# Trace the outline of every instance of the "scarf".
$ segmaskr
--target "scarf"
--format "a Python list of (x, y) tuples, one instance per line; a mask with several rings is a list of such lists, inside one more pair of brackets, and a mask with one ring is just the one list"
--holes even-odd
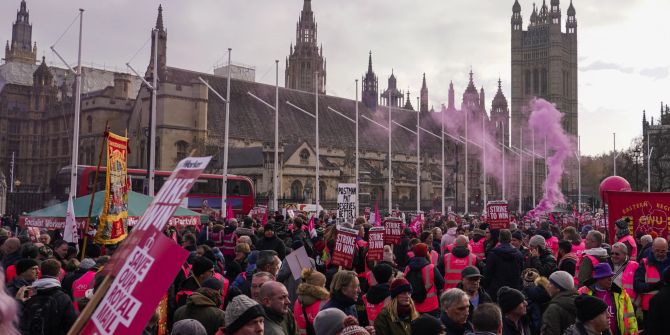
[(49, 289), (55, 287), (61, 287), (61, 285), (60, 281), (56, 278), (45, 277), (40, 279), (39, 279), (34, 282), (33, 285), (37, 290), (44, 290)]
[(344, 307), (346, 308), (356, 304), (357, 301), (350, 298), (339, 291), (338, 291), (333, 294), (332, 299), (333, 299), (339, 303)]

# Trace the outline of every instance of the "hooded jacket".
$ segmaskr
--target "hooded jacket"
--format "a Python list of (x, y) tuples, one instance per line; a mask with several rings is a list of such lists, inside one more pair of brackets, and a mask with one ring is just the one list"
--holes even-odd
[[(465, 258), (471, 254), (470, 250), (466, 247), (460, 246), (456, 246), (450, 251), (453, 255), (459, 258)], [(440, 273), (444, 274), (446, 265), (444, 263), (444, 257), (439, 257), (437, 266), (440, 271)], [(479, 258), (477, 258), (475, 265), (481, 272), (484, 270), (483, 261)]]
[(443, 234), (441, 242), (441, 250), (444, 250), (445, 246), (453, 244), (456, 238), (457, 231), (457, 227), (453, 227), (451, 228), (450, 228)]
[(541, 247), (537, 250), (539, 250), (539, 256), (531, 256), (529, 253), (527, 261), (524, 268), (533, 268), (537, 269), (540, 275), (544, 277), (548, 277), (556, 270), (557, 266), (557, 262), (551, 250)]
[(591, 279), (594, 266), (591, 260), (587, 255), (593, 256), (600, 262), (606, 262), (608, 258), (607, 250), (601, 247), (586, 249), (581, 256), (581, 260), (579, 262), (579, 268), (577, 269), (578, 275), (577, 274), (579, 285), (580, 287), (586, 285), (587, 280)]
[(370, 304), (378, 304), (382, 302), (387, 298), (390, 297), (390, 285), (387, 283), (382, 283), (373, 286), (369, 289), (366, 295), (366, 298)]
[(256, 242), (256, 250), (273, 250), (277, 252), (279, 258), (283, 261), (286, 255), (286, 248), (283, 241), (276, 236), (274, 233), (273, 236), (269, 238), (264, 236)]
[[(408, 266), (410, 271), (416, 271), (420, 272), (423, 277), (423, 273), (422, 269), (426, 266), (430, 265), (430, 261), (423, 257), (414, 257), (410, 259)], [(435, 286), (436, 292), (440, 292), (443, 290), (445, 283), (444, 279), (440, 271), (436, 265), (433, 269), (434, 275), (434, 281), (433, 285)]]
[(551, 299), (543, 316), (541, 330), (542, 335), (562, 335), (569, 326), (575, 323), (576, 315), (576, 308), (574, 301), (578, 294), (574, 291), (562, 291)]
[[(37, 294), (29, 299), (24, 305), (24, 313), (20, 323), (20, 330), (28, 332), (30, 325), (30, 317), (25, 315), (28, 306), (31, 302), (37, 296), (51, 296), (56, 304), (49, 309), (48, 320), (44, 320), (44, 325), (59, 325), (57, 329), (50, 329), (49, 334), (53, 334), (58, 335), (63, 334), (67, 334), (77, 318), (72, 301), (63, 291), (57, 278), (44, 277), (33, 282), (33, 287), (37, 289)], [(55, 314), (50, 313), (55, 311)]]
[(205, 327), (208, 335), (212, 335), (215, 334), (219, 327), (224, 327), (224, 311), (220, 309), (213, 301), (204, 295), (198, 292), (195, 292), (187, 298), (186, 305), (180, 307), (175, 311), (174, 318), (174, 322), (185, 319), (194, 319), (200, 322)]
[(523, 257), (520, 251), (508, 243), (501, 243), (499, 246), (491, 250), (488, 255), (482, 283), (491, 297), (496, 300), (498, 289), (503, 286), (507, 286), (521, 291), (522, 285), (521, 275), (523, 264)]

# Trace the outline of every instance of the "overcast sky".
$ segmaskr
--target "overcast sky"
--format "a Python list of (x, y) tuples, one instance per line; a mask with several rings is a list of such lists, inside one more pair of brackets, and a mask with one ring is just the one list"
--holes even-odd
[[(380, 91), (386, 88), (388, 77), (393, 67), (401, 90), (409, 89), (415, 106), (422, 73), (426, 73), (431, 105), (437, 107), (447, 99), (448, 83), (453, 80), (458, 100), (467, 84), (467, 73), (473, 68), (476, 86), (485, 88), (489, 110), (500, 75), (505, 95), (510, 99), (510, 19), (513, 0), (312, 0), (318, 27), (318, 40), (327, 59), (327, 93), (354, 99), (354, 82), (366, 71), (368, 50), (373, 51), (373, 67), (380, 80)], [(612, 150), (612, 133), (617, 132), (617, 147), (627, 146), (635, 136), (641, 136), (641, 111), (646, 108), (648, 119), (659, 118), (660, 101), (670, 101), (670, 26), (667, 22), (670, 1), (646, 0), (574, 0), (578, 19), (579, 77), (579, 119), (583, 154), (597, 154)], [(165, 25), (168, 31), (168, 66), (212, 73), (214, 65), (225, 63), (227, 47), (233, 48), (232, 61), (256, 66), (256, 81), (274, 84), (274, 59), (280, 59), (280, 85), (283, 85), (284, 61), (295, 38), (295, 26), (303, 4), (303, 0), (201, 0), (197, 1), (165, 0), (163, 4)], [(38, 56), (46, 56), (47, 62), (62, 66), (48, 47), (57, 41), (76, 16), (80, 7), (85, 9), (83, 59), (86, 64), (126, 71), (124, 64), (129, 61), (142, 73), (147, 66), (150, 50), (148, 41), (157, 13), (158, 1), (117, 0), (99, 1), (70, 0), (66, 1), (27, 0), (34, 38), (38, 46)], [(20, 0), (1, 0), (0, 5), (0, 39), (11, 40), (11, 26), (19, 6)], [(57, 49), (71, 64), (76, 62), (77, 23), (57, 43)], [(521, 0), (524, 28), (528, 24), (532, 6), (532, 0)], [(563, 0), (561, 4), (563, 28), (569, 1)]]

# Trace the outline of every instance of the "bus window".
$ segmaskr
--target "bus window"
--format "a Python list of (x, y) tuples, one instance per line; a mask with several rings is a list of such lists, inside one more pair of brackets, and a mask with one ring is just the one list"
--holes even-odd
[[(96, 192), (103, 190), (105, 190), (106, 184), (106, 173), (104, 172), (99, 172), (98, 174)], [(95, 171), (94, 171), (89, 174), (89, 180), (88, 185), (87, 194), (91, 194), (93, 191), (95, 180), (96, 175)]]
[(227, 185), (227, 196), (246, 196), (250, 195), (251, 191), (250, 185), (247, 181), (243, 180), (228, 180)]
[(131, 183), (131, 187), (132, 191), (140, 193), (144, 193), (144, 189), (145, 183), (146, 178), (143, 176), (134, 175), (130, 175)]

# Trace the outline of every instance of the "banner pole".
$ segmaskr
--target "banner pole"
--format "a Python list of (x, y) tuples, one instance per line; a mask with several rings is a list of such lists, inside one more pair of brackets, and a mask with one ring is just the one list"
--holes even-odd
[(99, 153), (99, 157), (95, 173), (93, 186), (92, 187), (91, 200), (89, 206), (88, 212), (85, 225), (83, 231), (82, 231), (84, 236), (82, 250), (80, 260), (81, 262), (85, 258), (88, 239), (88, 233), (92, 211), (92, 209), (95, 197), (95, 193), (97, 192), (97, 188), (99, 173), (101, 166), (102, 162), (102, 158), (105, 146), (105, 140), (107, 139), (109, 130), (109, 120), (107, 120), (105, 125), (105, 129), (101, 143), (101, 147)]

